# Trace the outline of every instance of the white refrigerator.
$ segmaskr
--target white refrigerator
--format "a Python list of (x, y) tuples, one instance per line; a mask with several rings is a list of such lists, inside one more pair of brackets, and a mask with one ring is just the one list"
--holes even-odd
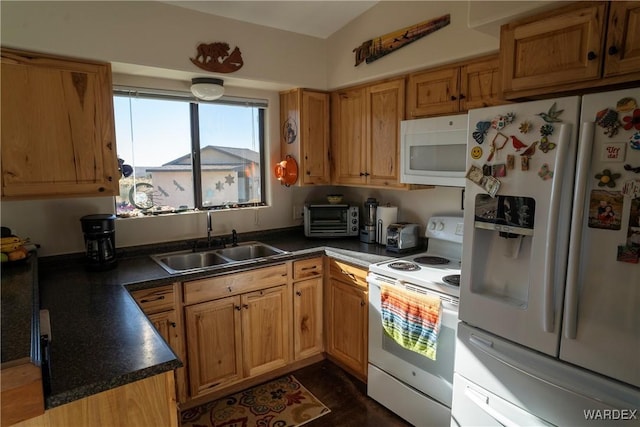
[(464, 206), (464, 233), (458, 337), (455, 366), (452, 425), (599, 425), (617, 421), (640, 425), (640, 162), (640, 88), (508, 105), (470, 111), (467, 151), (467, 177)]

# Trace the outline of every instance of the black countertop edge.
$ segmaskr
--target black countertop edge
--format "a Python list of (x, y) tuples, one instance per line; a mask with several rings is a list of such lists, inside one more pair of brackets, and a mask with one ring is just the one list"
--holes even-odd
[(53, 395), (47, 396), (45, 400), (45, 406), (47, 410), (68, 403), (105, 391), (154, 376), (160, 374), (177, 369), (183, 366), (179, 359), (175, 359), (151, 367), (131, 372), (114, 378), (109, 381), (103, 381), (84, 385), (75, 389)]
[[(88, 271), (83, 264), (84, 257), (76, 255), (42, 258), (40, 272), (40, 287), (41, 307), (50, 309), (53, 334), (51, 358), (51, 393), (46, 396), (46, 407), (51, 408), (182, 366), (181, 362), (174, 354), (130, 295), (130, 291), (245, 270), (280, 262), (322, 255), (326, 255), (367, 269), (370, 264), (410, 255), (387, 252), (382, 245), (361, 243), (357, 238), (329, 239), (307, 239), (301, 227), (240, 235), (240, 241), (257, 240), (288, 252), (285, 256), (254, 263), (234, 264), (213, 270), (171, 275), (148, 256), (154, 253), (162, 253), (185, 244), (181, 242), (130, 248), (120, 252), (116, 268), (105, 271)], [(144, 346), (152, 349), (151, 353), (145, 353)], [(413, 253), (421, 252), (424, 247), (418, 247)], [(149, 360), (149, 354), (153, 354), (154, 360)]]

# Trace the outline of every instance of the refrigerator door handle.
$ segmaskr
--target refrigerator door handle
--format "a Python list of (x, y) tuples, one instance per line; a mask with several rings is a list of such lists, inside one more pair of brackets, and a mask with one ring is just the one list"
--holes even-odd
[(585, 209), (585, 200), (588, 178), (588, 173), (591, 162), (591, 151), (595, 128), (595, 122), (583, 122), (580, 134), (576, 174), (576, 180), (573, 203), (571, 222), (570, 239), (564, 313), (564, 337), (568, 339), (576, 339), (577, 329), (578, 289), (579, 261), (582, 242), (582, 231)]
[(543, 298), (543, 328), (545, 332), (553, 333), (555, 329), (554, 279), (556, 251), (558, 230), (559, 214), (562, 196), (562, 185), (565, 178), (564, 170), (566, 166), (571, 140), (572, 125), (568, 124), (561, 124), (558, 141), (558, 151), (556, 157), (548, 215), (548, 225), (547, 229), (544, 267)]

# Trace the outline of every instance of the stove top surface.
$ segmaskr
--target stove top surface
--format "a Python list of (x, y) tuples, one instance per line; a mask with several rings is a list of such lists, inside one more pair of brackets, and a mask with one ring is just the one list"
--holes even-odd
[(460, 259), (447, 257), (437, 253), (425, 252), (393, 260), (370, 265), (369, 270), (370, 272), (413, 285), (435, 290), (453, 296), (459, 297), (459, 278), (461, 267)]

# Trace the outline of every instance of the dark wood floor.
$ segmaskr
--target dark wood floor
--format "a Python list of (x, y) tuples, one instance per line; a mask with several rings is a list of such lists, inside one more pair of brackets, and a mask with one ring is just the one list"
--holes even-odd
[(327, 360), (315, 364), (293, 372), (296, 379), (301, 383), (325, 405), (331, 409), (330, 413), (306, 424), (305, 427), (323, 427), (327, 426), (346, 427), (391, 427), (410, 426), (410, 425), (366, 395), (366, 385)]

